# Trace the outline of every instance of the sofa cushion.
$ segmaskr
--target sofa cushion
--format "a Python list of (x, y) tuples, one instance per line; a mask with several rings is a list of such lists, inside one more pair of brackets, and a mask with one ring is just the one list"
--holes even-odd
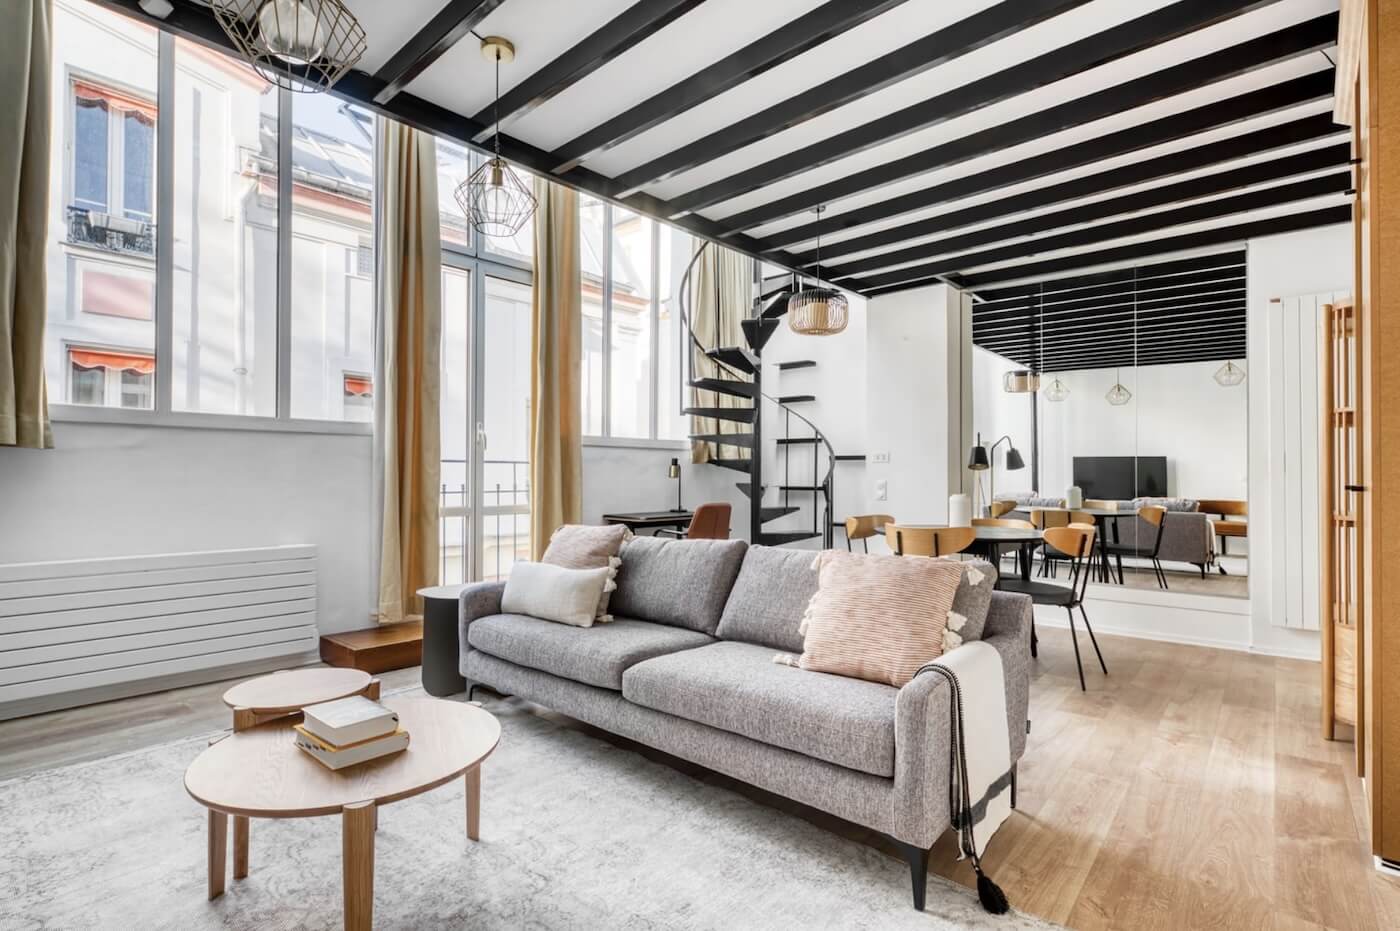
[(814, 554), (811, 550), (796, 550), (755, 545), (748, 548), (737, 579), (726, 603), (716, 634), (721, 639), (749, 642), (795, 653), (801, 652), (804, 640), (799, 626), (807, 604), (817, 589), (818, 573), (812, 566)]
[(893, 776), (896, 689), (882, 684), (793, 668), (773, 663), (773, 652), (769, 647), (723, 640), (694, 650), (687, 650), (638, 663), (623, 673), (622, 696), (633, 703), (882, 778)]
[(1200, 503), (1195, 499), (1176, 497), (1140, 497), (1132, 500), (1131, 507), (1135, 509), (1151, 506), (1160, 506), (1171, 512), (1197, 512)]
[(966, 621), (954, 631), (962, 642), (984, 639), (983, 634), (992, 596), (998, 577), (997, 569), (984, 560), (963, 561), (964, 575), (955, 594), (951, 611), (962, 616)]
[[(562, 525), (554, 531), (540, 562), (569, 569), (585, 569), (608, 568), (615, 571), (620, 564), (619, 552), (624, 542), (632, 536), (631, 530), (623, 525)], [(601, 595), (596, 611), (597, 620), (604, 622), (611, 620), (608, 609), (613, 586), (608, 586)]]
[(623, 672), (637, 662), (677, 651), (687, 650), (715, 642), (711, 637), (697, 632), (616, 616), (612, 623), (585, 628), (568, 626), (524, 615), (500, 614), (474, 620), (468, 627), (468, 642), (471, 647), (501, 659), (583, 683), (613, 690), (621, 690)]
[(712, 634), (716, 630), (726, 601), (739, 571), (747, 544), (741, 540), (671, 540), (655, 537), (636, 537), (624, 544), (621, 553), (622, 562), (610, 606), (611, 613)]

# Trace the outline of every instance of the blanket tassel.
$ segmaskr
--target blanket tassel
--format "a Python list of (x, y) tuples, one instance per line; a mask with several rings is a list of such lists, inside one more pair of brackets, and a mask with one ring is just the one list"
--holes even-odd
[(1009, 910), (1009, 903), (1002, 889), (988, 876), (984, 873), (979, 862), (974, 860), (973, 864), (977, 879), (977, 886), (978, 898), (984, 910), (991, 914), (998, 915), (1006, 914)]

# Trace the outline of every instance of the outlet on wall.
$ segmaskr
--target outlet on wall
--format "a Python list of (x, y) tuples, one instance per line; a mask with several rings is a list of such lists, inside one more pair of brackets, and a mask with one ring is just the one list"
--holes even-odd
[(887, 480), (880, 480), (875, 483), (874, 490), (875, 501), (883, 501), (887, 500), (888, 494)]
[(887, 463), (891, 460), (888, 452), (876, 452), (872, 454), (871, 461), (875, 463)]

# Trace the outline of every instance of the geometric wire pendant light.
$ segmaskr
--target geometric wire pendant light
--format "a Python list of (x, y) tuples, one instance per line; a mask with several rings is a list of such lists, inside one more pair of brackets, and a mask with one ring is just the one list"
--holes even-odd
[(800, 290), (791, 296), (788, 303), (788, 318), (790, 329), (797, 334), (821, 336), (837, 334), (845, 330), (848, 324), (849, 310), (847, 298), (839, 291), (821, 286), (820, 243), (820, 216), (826, 207), (820, 205), (814, 209), (817, 215), (816, 266), (818, 276), (815, 287)]
[(514, 60), (514, 45), (502, 37), (490, 36), (481, 40), (482, 55), (495, 63), (495, 102), (496, 110), (493, 155), (455, 189), (454, 197), (473, 229), (486, 236), (501, 238), (513, 237), (535, 213), (537, 203), (532, 191), (500, 156), (499, 98), (500, 94), (500, 63)]
[(239, 53), (259, 75), (274, 85), (296, 92), (315, 93), (327, 90), (358, 62), (367, 48), (365, 31), (341, 0), (206, 0), (218, 22)]
[(1244, 383), (1247, 374), (1241, 367), (1235, 366), (1232, 361), (1228, 361), (1213, 376), (1214, 380), (1222, 387), (1234, 387)]
[(1121, 382), (1119, 375), (1119, 370), (1115, 369), (1115, 383), (1105, 395), (1106, 399), (1111, 405), (1120, 406), (1127, 404), (1132, 399), (1132, 394)]

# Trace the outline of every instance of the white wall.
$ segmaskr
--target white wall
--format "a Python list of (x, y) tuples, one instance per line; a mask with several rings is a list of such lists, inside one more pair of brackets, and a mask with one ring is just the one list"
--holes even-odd
[(688, 509), (705, 502), (729, 502), (733, 508), (731, 523), (732, 537), (748, 539), (748, 499), (734, 486), (745, 477), (743, 473), (708, 465), (690, 464), (688, 447), (677, 443), (675, 448), (584, 444), (583, 453), (583, 522), (597, 524), (605, 513), (665, 510), (676, 506), (677, 483), (668, 477), (670, 460), (676, 458), (681, 462), (683, 504)]
[(1248, 249), (1248, 294), (1250, 377), (1250, 478), (1251, 601), (1253, 644), (1257, 650), (1316, 658), (1321, 654), (1318, 632), (1284, 628), (1268, 594), (1279, 581), (1273, 570), (1275, 545), (1285, 531), (1270, 520), (1276, 496), (1285, 493), (1285, 463), (1271, 453), (1269, 392), (1272, 386), (1281, 386), (1282, 373), (1271, 371), (1266, 316), (1279, 310), (1273, 299), (1324, 293), (1351, 294), (1353, 243), (1351, 225), (1341, 225), (1251, 240)]
[(62, 422), (54, 424), (55, 449), (44, 451), (0, 447), (0, 564), (104, 556), (138, 555), (304, 543), (317, 545), (319, 574), (318, 627), (324, 633), (370, 626), (376, 586), (371, 569), (370, 436), (91, 424)]
[[(971, 488), (964, 461), (972, 438), (972, 397), (964, 381), (971, 381), (970, 313), (960, 292), (943, 284), (870, 299), (867, 324), (866, 423), (868, 452), (867, 485), (871, 492), (869, 506), (906, 522), (940, 522), (947, 519), (949, 494)], [(877, 500), (873, 489), (879, 481), (887, 482), (887, 500)]]
[[(1012, 444), (1021, 452), (1025, 462), (1025, 469), (1013, 472), (1005, 468), (1006, 445), (999, 446), (995, 455), (995, 487), (1006, 493), (1049, 490), (1051, 486), (1042, 481), (1040, 490), (1033, 487), (1031, 466), (1032, 430), (1031, 396), (1024, 394), (1006, 393), (1001, 385), (1004, 373), (1023, 368), (996, 354), (974, 346), (972, 350), (972, 373), (970, 381), (972, 397), (974, 442), (979, 433), (984, 443), (993, 443), (1003, 435), (1009, 436)], [(991, 476), (981, 473), (972, 477), (982, 485), (982, 501), (992, 492)]]

